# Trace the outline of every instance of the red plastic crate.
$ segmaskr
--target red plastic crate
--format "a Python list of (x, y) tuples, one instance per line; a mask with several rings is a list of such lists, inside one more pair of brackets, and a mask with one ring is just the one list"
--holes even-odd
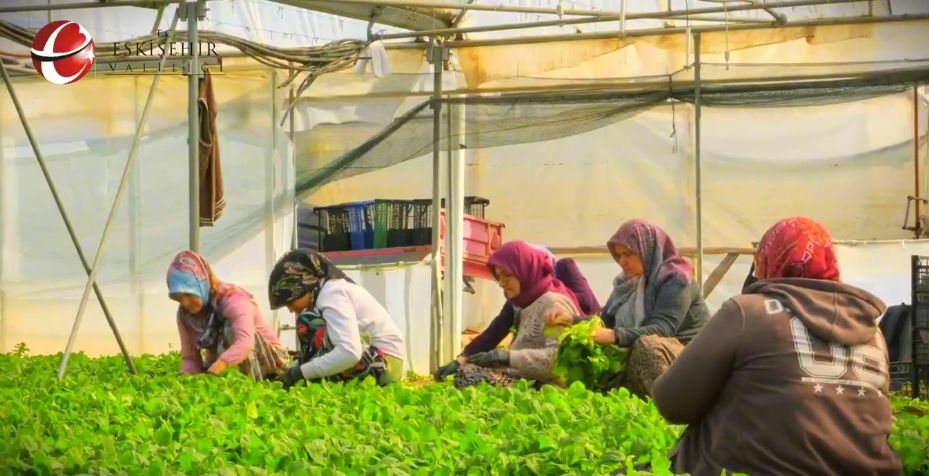
[[(464, 214), (463, 247), (464, 262), (463, 271), (465, 276), (477, 277), (487, 279), (493, 279), (492, 274), (488, 268), (487, 264), (492, 253), (501, 247), (503, 242), (503, 223), (490, 221)], [(446, 232), (445, 213), (444, 209), (441, 213), (441, 227), (440, 232), (443, 254), (443, 269), (445, 265), (444, 241)]]

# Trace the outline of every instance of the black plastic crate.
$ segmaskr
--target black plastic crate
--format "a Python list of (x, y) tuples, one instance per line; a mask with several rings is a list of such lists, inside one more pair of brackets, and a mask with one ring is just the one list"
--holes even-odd
[(918, 333), (914, 335), (913, 352), (913, 362), (916, 366), (929, 368), (929, 343), (923, 341), (922, 336)]
[(412, 222), (410, 240), (412, 245), (430, 245), (432, 241), (432, 201), (428, 199), (411, 200), (411, 214)]
[(913, 324), (914, 328), (919, 329), (929, 329), (929, 293), (917, 292), (913, 298), (914, 305), (913, 307), (915, 310)]
[(929, 293), (929, 257), (925, 256), (914, 256), (912, 258), (912, 266), (911, 271), (913, 292), (914, 294), (924, 292)]
[(901, 393), (916, 398), (922, 396), (929, 395), (929, 368), (919, 367), (915, 367), (909, 362), (892, 362), (889, 369), (890, 377), (890, 390), (895, 393)]
[(318, 241), (321, 251), (343, 251), (351, 249), (351, 237), (349, 231), (349, 216), (348, 211), (345, 207), (339, 206), (315, 208), (314, 210), (319, 218), (319, 237)]
[(374, 232), (374, 247), (378, 248), (408, 246), (412, 244), (413, 201), (407, 200), (380, 200), (375, 200), (373, 209), (375, 225)]
[[(464, 200), (464, 213), (474, 217), (484, 219), (485, 217), (485, 209), (491, 203), (488, 199), (476, 196), (467, 196)], [(444, 209), (446, 205), (444, 197), (441, 201), (441, 205)]]

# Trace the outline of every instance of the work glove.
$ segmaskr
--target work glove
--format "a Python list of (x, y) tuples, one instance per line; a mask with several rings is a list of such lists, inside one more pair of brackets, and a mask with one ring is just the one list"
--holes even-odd
[(305, 379), (299, 365), (295, 365), (288, 368), (282, 376), (281, 379), (284, 389), (288, 389), (297, 383)]
[(443, 366), (439, 367), (433, 375), (436, 381), (440, 382), (449, 376), (453, 375), (460, 369), (460, 365), (457, 359)]
[(474, 354), (468, 357), (468, 362), (481, 367), (492, 367), (499, 366), (508, 367), (510, 362), (510, 355), (508, 350), (500, 349), (495, 349), (490, 351)]

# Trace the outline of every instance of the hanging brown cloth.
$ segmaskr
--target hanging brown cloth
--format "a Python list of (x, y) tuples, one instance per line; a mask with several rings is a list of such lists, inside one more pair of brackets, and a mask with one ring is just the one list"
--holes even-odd
[(199, 204), (200, 226), (213, 226), (222, 214), (226, 204), (224, 198), (221, 164), (219, 150), (219, 139), (216, 126), (217, 111), (210, 72), (206, 70), (199, 82), (199, 91), (198, 98), (200, 123), (199, 144), (199, 179), (200, 185)]

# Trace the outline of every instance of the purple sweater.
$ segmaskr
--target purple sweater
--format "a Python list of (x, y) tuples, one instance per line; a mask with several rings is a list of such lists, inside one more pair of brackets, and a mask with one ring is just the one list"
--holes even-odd
[[(556, 262), (554, 272), (555, 278), (563, 282), (575, 295), (580, 306), (580, 311), (585, 315), (597, 314), (600, 310), (600, 306), (586, 279), (572, 258), (564, 258)], [(476, 353), (490, 351), (497, 347), (510, 332), (515, 320), (515, 308), (507, 302), (485, 330), (471, 341), (462, 351), (462, 356), (469, 356)]]
[[(206, 349), (206, 364), (211, 364), (219, 358), (231, 366), (242, 363), (253, 350), (255, 343), (255, 333), (260, 334), (271, 346), (281, 346), (280, 342), (272, 328), (264, 319), (251, 294), (235, 285), (223, 283), (213, 305), (216, 311), (232, 329), (235, 337), (232, 345), (217, 357), (214, 349)], [(203, 372), (204, 359), (197, 347), (197, 340), (207, 325), (208, 313), (202, 312), (195, 317), (178, 308), (177, 322), (181, 345), (180, 353), (183, 361), (182, 373), (194, 374)]]

